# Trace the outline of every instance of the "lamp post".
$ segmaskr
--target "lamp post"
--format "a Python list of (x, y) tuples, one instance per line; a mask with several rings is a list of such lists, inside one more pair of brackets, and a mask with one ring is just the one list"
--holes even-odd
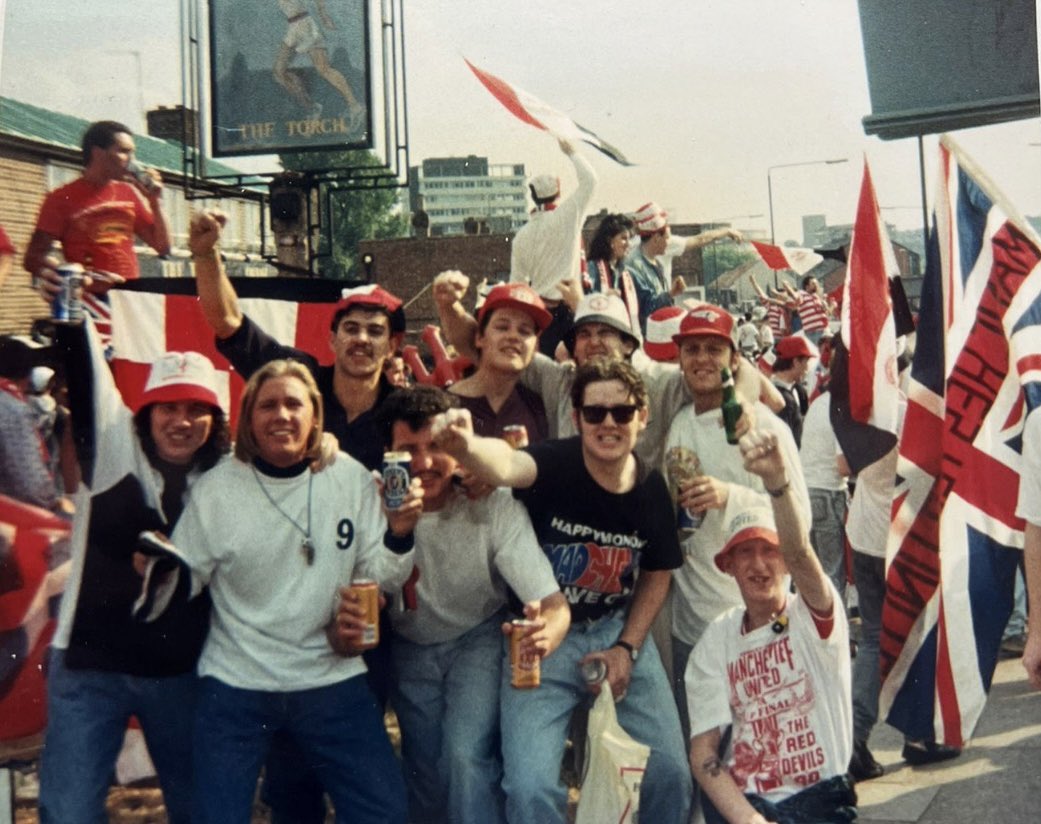
[(848, 162), (848, 158), (839, 158), (837, 159), (826, 159), (780, 164), (768, 167), (768, 199), (770, 222), (770, 236), (772, 245), (776, 245), (772, 199), (772, 172), (777, 169), (794, 167), (799, 166), (824, 165), (831, 165), (840, 164)]

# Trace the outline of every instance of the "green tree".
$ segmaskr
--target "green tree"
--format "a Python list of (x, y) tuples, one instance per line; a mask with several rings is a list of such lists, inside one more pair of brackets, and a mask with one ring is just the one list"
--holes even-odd
[(710, 286), (717, 277), (737, 267), (757, 259), (758, 255), (746, 244), (741, 245), (729, 242), (715, 242), (702, 249), (702, 260), (705, 284)]
[[(319, 270), (324, 277), (336, 279), (361, 279), (365, 274), (359, 270), (358, 243), (365, 239), (400, 237), (408, 234), (408, 218), (398, 210), (400, 188), (352, 188), (347, 181), (332, 181), (324, 184), (330, 191), (328, 201), (323, 198), (322, 209), (329, 203), (329, 214), (323, 214), (321, 238), (319, 244)], [(356, 178), (372, 178), (383, 166), (378, 157), (366, 150), (285, 153), (279, 156), (285, 171), (312, 172), (354, 169)]]

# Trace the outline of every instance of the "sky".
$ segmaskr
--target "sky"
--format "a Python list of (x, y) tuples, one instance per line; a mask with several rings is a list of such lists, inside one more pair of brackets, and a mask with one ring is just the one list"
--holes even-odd
[[(729, 221), (739, 228), (769, 233), (768, 171), (772, 166), (772, 204), (777, 242), (801, 239), (801, 214), (824, 213), (831, 224), (852, 223), (865, 159), (869, 163), (885, 219), (905, 230), (922, 227), (918, 142), (912, 138), (888, 141), (864, 134), (861, 119), (871, 112), (856, 1), (844, 0), (646, 0), (641, 5), (603, 0), (405, 0), (405, 45), (411, 164), (433, 156), (483, 155), (493, 163), (525, 163), (529, 174), (560, 173), (566, 193), (575, 183), (572, 169), (552, 138), (516, 120), (491, 97), (465, 66), (463, 58), (543, 99), (622, 150), (637, 165), (623, 168), (587, 146), (583, 150), (600, 177), (592, 208), (631, 212), (650, 199), (666, 207), (675, 222)], [(114, 118), (143, 130), (142, 108), (181, 103), (179, 4), (169, 0), (0, 0), (4, 15), (0, 94), (91, 119)], [(954, 136), (1018, 210), (1041, 216), (1041, 119), (956, 131)], [(925, 137), (926, 192), (931, 199), (937, 140)], [(844, 158), (845, 163), (825, 164), (814, 161)]]

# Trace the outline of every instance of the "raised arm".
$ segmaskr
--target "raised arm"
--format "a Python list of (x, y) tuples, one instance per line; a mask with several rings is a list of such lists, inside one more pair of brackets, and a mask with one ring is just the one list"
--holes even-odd
[(159, 255), (166, 255), (170, 252), (171, 246), (169, 223), (162, 206), (163, 183), (159, 172), (152, 167), (144, 170), (151, 180), (147, 186), (135, 179), (131, 182), (147, 201), (152, 213), (153, 221), (151, 225), (140, 230), (138, 235)]
[(776, 435), (761, 431), (752, 431), (745, 435), (739, 443), (746, 470), (761, 477), (770, 498), (782, 553), (795, 586), (808, 606), (820, 615), (830, 615), (834, 606), (833, 589), (811, 545), (803, 514), (798, 507), (782, 452), (779, 448)]
[(195, 214), (191, 220), (188, 244), (192, 255), (198, 295), (205, 319), (219, 339), (227, 339), (241, 327), (243, 320), (236, 293), (225, 271), (218, 247), (220, 235), (227, 217), (218, 211), (206, 211)]
[(446, 340), (462, 355), (476, 361), (478, 354), (474, 345), (477, 329), (477, 320), (468, 314), (462, 304), (462, 300), (469, 286), (469, 278), (461, 272), (454, 270), (442, 271), (435, 277), (432, 289), (434, 299), (437, 305), (441, 327)]
[(513, 449), (504, 439), (489, 437), (479, 437), (474, 434), (469, 410), (454, 409), (433, 417), (431, 430), (434, 441), (481, 481), (490, 485), (517, 488), (527, 488), (533, 484), (537, 475), (537, 468), (534, 460), (527, 452)]
[(730, 228), (723, 228), (707, 231), (684, 238), (685, 251), (689, 251), (701, 248), (719, 240), (726, 238), (734, 241), (740, 243), (744, 241), (743, 235), (737, 230)]

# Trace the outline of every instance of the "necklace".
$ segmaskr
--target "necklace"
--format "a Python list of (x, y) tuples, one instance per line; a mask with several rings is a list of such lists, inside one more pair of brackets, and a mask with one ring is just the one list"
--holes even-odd
[[(784, 633), (788, 626), (789, 621), (785, 607), (779, 611), (771, 614), (769, 626), (775, 634), (780, 634)], [(742, 633), (744, 634), (752, 631), (750, 616), (746, 610), (742, 620)]]
[(263, 483), (255, 467), (251, 465), (251, 471), (263, 493), (275, 510), (304, 536), (300, 549), (308, 566), (314, 565), (315, 547), (311, 537), (311, 512), (312, 488), (314, 473), (309, 471), (307, 505), (307, 524), (306, 529), (290, 516), (279, 506)]

